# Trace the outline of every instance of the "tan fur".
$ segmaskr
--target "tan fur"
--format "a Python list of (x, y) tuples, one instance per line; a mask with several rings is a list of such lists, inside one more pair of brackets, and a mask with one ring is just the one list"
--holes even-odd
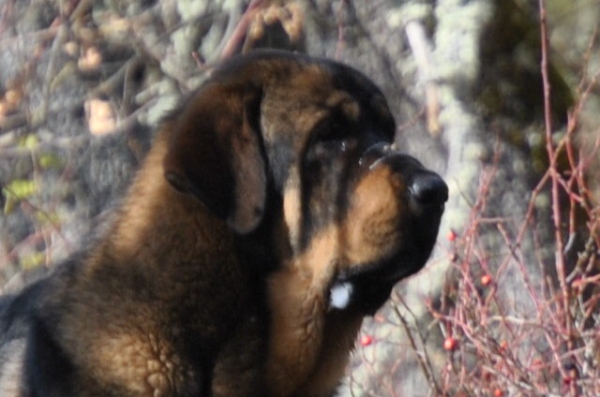
[[(308, 263), (302, 260), (297, 266), (292, 265), (288, 270), (276, 273), (270, 280), (270, 294), (273, 319), (271, 327), (271, 339), (267, 372), (272, 397), (297, 396), (309, 396), (313, 397), (328, 396), (342, 377), (359, 328), (362, 321), (362, 316), (328, 312), (328, 285), (332, 278), (336, 265), (331, 261), (313, 263), (325, 263), (331, 265), (323, 267), (321, 275), (304, 273), (301, 269)], [(314, 254), (317, 258), (322, 259), (323, 252), (318, 252), (325, 246), (327, 239), (317, 243)]]
[(313, 239), (311, 245), (304, 254), (273, 275), (269, 281), (271, 317), (271, 333), (272, 337), (268, 356), (267, 375), (272, 396), (288, 396), (305, 381), (314, 367), (322, 347), (325, 316), (328, 304), (328, 286), (336, 271), (337, 241), (336, 228), (332, 227)]
[(328, 312), (324, 320), (325, 326), (323, 331), (322, 344), (315, 364), (310, 374), (295, 395), (300, 396), (310, 396), (321, 397), (330, 396), (333, 389), (334, 391), (342, 377), (343, 377), (350, 358), (350, 354), (355, 344), (357, 335), (363, 320), (363, 316), (356, 314), (351, 314), (336, 312)]
[[(79, 279), (74, 287), (71, 311), (67, 313), (62, 328), (64, 344), (79, 366), (86, 368), (95, 379), (116, 382), (126, 386), (129, 392), (150, 396), (172, 395), (184, 381), (188, 381), (189, 368), (174, 355), (171, 346), (164, 341), (177, 338), (178, 329), (169, 327), (165, 318), (174, 308), (195, 305), (198, 299), (212, 303), (206, 308), (207, 316), (211, 316), (211, 310), (219, 310), (219, 296), (212, 295), (210, 283), (217, 279), (217, 273), (227, 275), (227, 284), (238, 289), (244, 283), (231, 252), (231, 237), (221, 222), (211, 215), (192, 197), (175, 191), (162, 176), (162, 163), (166, 150), (166, 140), (170, 132), (168, 124), (157, 138), (129, 194), (120, 216), (106, 240), (92, 253), (85, 270), (85, 278)], [(123, 288), (122, 294), (107, 302), (94, 293), (103, 286), (96, 284), (105, 278), (97, 276), (98, 272), (106, 271), (107, 264), (115, 261), (115, 273), (135, 263), (145, 263), (144, 271), (156, 274), (157, 287), (154, 292), (159, 296), (153, 301), (139, 301), (130, 290)], [(217, 255), (226, 267), (215, 270), (211, 263)], [(206, 291), (204, 297), (190, 296), (190, 291)], [(217, 333), (219, 328), (201, 330), (200, 334)], [(179, 266), (178, 273), (163, 271), (171, 266)], [(210, 324), (210, 318), (206, 317), (206, 323)], [(218, 335), (206, 335), (218, 339)]]
[[(309, 248), (301, 255), (272, 276), (270, 280), (270, 304), (273, 318), (271, 328), (272, 338), (269, 351), (268, 376), (273, 396), (284, 397), (292, 395), (303, 396), (327, 396), (342, 376), (363, 317), (344, 313), (332, 313), (327, 310), (329, 284), (342, 267), (357, 263), (367, 263), (387, 254), (401, 238), (396, 223), (404, 210), (401, 205), (397, 205), (396, 192), (402, 189), (401, 182), (393, 175), (388, 167), (378, 167), (359, 182), (352, 195), (351, 208), (343, 226), (332, 224), (312, 239)], [(299, 207), (298, 190), (287, 188), (284, 200), (287, 225), (292, 231), (299, 227)]]
[(365, 178), (361, 179), (352, 196), (351, 208), (343, 227), (346, 240), (344, 247), (344, 254), (346, 258), (346, 263), (366, 263), (387, 255), (403, 239), (402, 230), (398, 228), (399, 221), (408, 211), (400, 200), (396, 198), (398, 191), (405, 191), (406, 187), (402, 185), (402, 181), (391, 172), (390, 168), (381, 165), (368, 174)]
[(297, 174), (295, 170), (291, 170), (290, 180), (286, 187), (283, 199), (284, 220), (288, 231), (291, 248), (296, 252), (298, 250), (300, 225), (302, 217), (301, 208), (301, 193)]

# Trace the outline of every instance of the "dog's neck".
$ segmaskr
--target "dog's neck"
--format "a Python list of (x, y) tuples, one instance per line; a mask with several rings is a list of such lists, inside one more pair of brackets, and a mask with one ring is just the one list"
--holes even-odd
[[(137, 175), (121, 209), (119, 218), (110, 231), (106, 243), (110, 245), (110, 252), (124, 264), (140, 262), (169, 264), (171, 257), (177, 257), (178, 266), (185, 263), (196, 264), (201, 261), (215, 260), (215, 256), (231, 251), (232, 235), (223, 222), (207, 211), (197, 198), (190, 194), (181, 193), (171, 186), (163, 176), (163, 160), (167, 150), (168, 144), (154, 144)], [(156, 140), (167, 140), (167, 133), (162, 133), (157, 136)]]
[[(167, 145), (156, 143), (148, 155), (104, 240), (90, 254), (86, 261), (75, 270), (80, 272), (69, 289), (68, 303), (71, 308), (62, 322), (70, 332), (64, 338), (69, 349), (73, 356), (90, 356), (90, 366), (100, 381), (122, 380), (123, 386), (138, 391), (151, 386), (144, 374), (150, 363), (163, 362), (165, 370), (161, 373), (165, 382), (156, 387), (155, 394), (174, 396), (175, 392), (165, 392), (161, 387), (177, 389), (199, 381), (196, 377), (207, 349), (213, 349), (243, 317), (251, 299), (251, 286), (247, 286), (233, 248), (233, 236), (224, 223), (210, 214), (194, 196), (183, 194), (172, 188), (163, 176), (163, 160)], [(206, 347), (200, 344), (198, 335), (207, 335), (206, 326), (213, 321), (228, 332), (212, 337), (216, 344)], [(232, 291), (234, 296), (223, 310), (223, 300), (215, 299), (215, 288), (225, 291)], [(121, 326), (126, 321), (134, 325), (134, 332), (127, 325)], [(215, 313), (224, 313), (221, 319), (215, 319)], [(182, 359), (171, 363), (171, 357)], [(155, 339), (163, 344), (154, 346)], [(80, 330), (95, 329), (93, 333)]]

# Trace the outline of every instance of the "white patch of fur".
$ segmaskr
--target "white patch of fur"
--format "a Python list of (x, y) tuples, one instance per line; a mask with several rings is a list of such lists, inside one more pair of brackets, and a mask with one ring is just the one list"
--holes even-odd
[(344, 282), (342, 283), (337, 283), (333, 285), (330, 291), (330, 295), (329, 304), (330, 308), (333, 308), (342, 310), (348, 307), (349, 304), (352, 297), (353, 289), (353, 285), (349, 282)]

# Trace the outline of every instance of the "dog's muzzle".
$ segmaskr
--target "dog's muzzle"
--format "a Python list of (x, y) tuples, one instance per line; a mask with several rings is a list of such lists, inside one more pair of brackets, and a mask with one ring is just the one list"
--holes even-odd
[(393, 145), (385, 144), (376, 144), (368, 149), (363, 155), (360, 160), (361, 167), (367, 167), (371, 170), (381, 165), (385, 165), (391, 168), (393, 172), (401, 175), (407, 188), (412, 204), (421, 208), (421, 210), (428, 210), (441, 209), (443, 212), (444, 204), (449, 198), (448, 187), (442, 178), (437, 174), (428, 170), (417, 160), (413, 157), (402, 153), (394, 149)]
[(399, 225), (409, 225), (396, 251), (389, 256), (373, 263), (366, 263), (344, 269), (333, 282), (330, 289), (330, 309), (343, 310), (353, 306), (362, 313), (373, 313), (389, 296), (391, 289), (396, 282), (420, 270), (425, 264), (434, 246), (445, 204), (449, 197), (448, 186), (438, 174), (427, 169), (414, 157), (399, 152), (389, 145), (377, 144), (366, 150), (359, 160), (359, 166), (365, 175), (376, 171), (382, 167), (391, 170), (390, 176), (401, 180), (396, 198), (390, 198), (389, 205), (394, 205), (394, 200), (404, 204), (403, 213), (398, 222)]

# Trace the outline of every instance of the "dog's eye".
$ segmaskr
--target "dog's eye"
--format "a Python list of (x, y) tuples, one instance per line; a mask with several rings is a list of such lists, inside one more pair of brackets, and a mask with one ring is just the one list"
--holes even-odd
[(332, 141), (341, 140), (345, 139), (349, 137), (349, 131), (343, 124), (336, 120), (332, 118), (326, 118), (317, 124), (314, 131), (313, 135), (313, 139), (318, 142), (325, 142)]
[(355, 139), (345, 137), (339, 139), (335, 138), (318, 140), (311, 145), (307, 155), (307, 159), (322, 162), (328, 162), (335, 159), (338, 159), (340, 154), (351, 151), (356, 148), (358, 143)]
[(333, 116), (324, 118), (314, 127), (307, 155), (307, 159), (322, 162), (327, 162), (333, 158), (337, 158), (337, 154), (343, 153), (356, 146), (356, 138), (351, 125), (347, 122)]

